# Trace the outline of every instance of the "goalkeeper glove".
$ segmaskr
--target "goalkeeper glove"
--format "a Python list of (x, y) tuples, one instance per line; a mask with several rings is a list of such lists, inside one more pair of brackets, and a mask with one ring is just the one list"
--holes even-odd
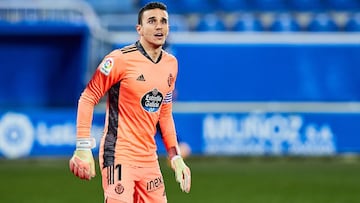
[(76, 149), (72, 157), (69, 162), (69, 166), (71, 171), (73, 174), (81, 179), (91, 180), (91, 178), (95, 177), (95, 165), (93, 155), (91, 149), (95, 147), (95, 139), (93, 138), (78, 138), (76, 144)]
[(181, 190), (184, 192), (188, 193), (190, 192), (191, 182), (191, 173), (189, 168), (184, 162), (181, 156), (179, 155), (175, 155), (177, 156), (172, 157), (171, 162), (171, 166), (175, 172), (175, 176), (176, 180), (180, 185)]

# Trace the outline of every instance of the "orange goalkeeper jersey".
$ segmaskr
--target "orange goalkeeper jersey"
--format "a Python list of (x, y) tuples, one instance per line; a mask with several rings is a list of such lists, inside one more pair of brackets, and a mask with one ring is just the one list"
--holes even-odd
[(105, 57), (99, 66), (83, 92), (79, 100), (77, 119), (77, 138), (89, 137), (93, 114), (94, 107), (107, 92), (107, 103), (105, 127), (99, 150), (99, 156), (101, 167), (112, 166), (114, 162), (139, 166), (153, 166), (157, 165), (157, 148), (154, 137), (156, 133), (156, 125), (159, 124), (162, 136), (166, 149), (177, 145), (176, 133), (172, 113), (172, 92), (173, 92), (178, 69), (178, 64), (176, 58), (163, 50), (159, 58), (156, 62), (152, 61), (143, 48), (138, 40), (136, 43), (113, 51)]

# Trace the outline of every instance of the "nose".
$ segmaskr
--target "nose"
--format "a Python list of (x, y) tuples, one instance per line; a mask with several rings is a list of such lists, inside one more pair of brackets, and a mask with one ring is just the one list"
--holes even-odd
[(155, 28), (158, 29), (162, 29), (163, 27), (162, 23), (156, 23), (156, 24)]

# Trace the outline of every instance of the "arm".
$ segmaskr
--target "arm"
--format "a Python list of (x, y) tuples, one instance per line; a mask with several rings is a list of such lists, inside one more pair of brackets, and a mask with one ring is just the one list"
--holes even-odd
[[(113, 62), (113, 60), (111, 57), (110, 59), (106, 59), (101, 63), (81, 95), (78, 103), (77, 116), (77, 136), (76, 149), (72, 157), (69, 162), (70, 169), (73, 174), (81, 179), (89, 180), (95, 176), (95, 167), (94, 160), (91, 149), (95, 147), (95, 139), (91, 137), (90, 133), (92, 124), (94, 107), (100, 100), (104, 96), (106, 92), (112, 85), (116, 80), (117, 74), (114, 73), (115, 71), (110, 72), (112, 68), (105, 63), (111, 59), (111, 62)], [(115, 64), (111, 63), (112, 66)]]
[[(161, 134), (161, 137), (163, 141), (169, 157), (171, 160), (174, 156), (182, 154), (181, 153), (178, 147), (178, 143), (176, 133), (174, 121), (172, 113), (172, 102), (168, 102), (162, 104), (159, 121), (158, 126), (159, 126), (159, 130)], [(165, 97), (171, 97), (172, 93), (168, 93)]]
[(72, 157), (69, 162), (70, 169), (73, 174), (81, 179), (89, 180), (95, 176), (95, 165), (94, 160), (91, 149), (95, 147), (96, 142), (94, 138), (91, 138), (90, 134), (91, 124), (92, 124), (94, 107), (98, 102), (103, 95), (99, 89), (96, 84), (98, 80), (97, 79), (99, 73), (96, 72), (81, 95), (78, 103), (77, 116), (77, 136), (76, 149)]
[[(171, 165), (172, 168), (175, 172), (175, 177), (177, 182), (179, 182), (181, 190), (187, 193), (191, 192), (190, 191), (191, 185), (191, 173), (189, 168), (184, 162), (178, 145), (174, 121), (172, 113), (172, 103), (171, 99), (164, 99), (169, 102), (163, 104), (160, 114), (159, 125), (162, 139), (167, 150)], [(170, 97), (173, 93), (168, 93), (165, 97)]]

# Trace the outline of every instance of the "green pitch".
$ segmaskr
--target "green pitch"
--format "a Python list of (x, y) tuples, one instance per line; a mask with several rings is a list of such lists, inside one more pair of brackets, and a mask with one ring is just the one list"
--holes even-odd
[[(336, 158), (283, 158), (221, 157), (190, 157), (186, 161), (192, 170), (192, 190), (190, 194), (183, 194), (174, 179), (173, 173), (169, 168), (166, 161), (162, 157), (161, 162), (169, 203), (182, 203), (186, 202), (205, 203), (301, 203), (360, 203), (360, 161), (357, 157), (352, 159)], [(67, 160), (62, 159), (54, 160), (18, 160), (14, 161), (0, 160), (0, 202), (33, 203), (61, 203), (68, 202), (101, 203), (103, 199), (100, 179), (99, 175), (91, 181), (82, 181), (76, 178), (69, 172)]]

